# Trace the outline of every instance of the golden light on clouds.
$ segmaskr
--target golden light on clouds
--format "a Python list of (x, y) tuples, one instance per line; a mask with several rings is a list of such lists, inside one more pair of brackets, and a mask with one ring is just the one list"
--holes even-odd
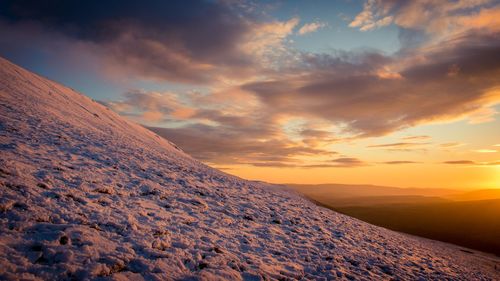
[[(209, 6), (213, 13), (200, 12), (194, 19), (190, 13), (175, 15), (174, 20), (162, 14), (150, 13), (147, 6), (140, 6), (153, 18), (116, 11), (117, 15), (104, 21), (98, 17), (67, 18), (49, 9), (43, 17), (35, 14), (23, 13), (0, 22), (0, 48), (14, 57), (29, 47), (33, 53), (49, 50), (40, 61), (58, 61), (65, 74), (67, 69), (81, 69), (84, 78), (75, 85), (115, 111), (142, 124), (175, 143), (194, 157), (210, 165), (227, 168), (230, 173), (249, 178), (277, 182), (321, 183), (328, 182), (361, 183), (407, 186), (471, 187), (492, 185), (492, 172), (499, 158), (500, 122), (500, 6), (494, 1), (370, 1), (358, 3), (339, 17), (312, 17), (296, 6), (293, 13), (274, 14), (281, 6), (229, 1), (211, 1), (195, 4), (189, 10), (197, 8), (204, 12)], [(334, 1), (322, 4), (336, 11), (346, 8)], [(89, 33), (88, 26), (98, 26), (103, 28)], [(87, 69), (89, 57), (97, 65)], [(89, 2), (89, 9), (101, 9)], [(51, 69), (43, 73), (49, 75), (56, 71)], [(32, 69), (44, 68), (34, 63)], [(281, 5), (301, 5), (285, 2)]]

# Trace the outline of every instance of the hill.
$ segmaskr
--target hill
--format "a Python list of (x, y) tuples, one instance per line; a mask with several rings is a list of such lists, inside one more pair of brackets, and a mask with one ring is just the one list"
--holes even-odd
[(412, 279), (492, 280), (498, 278), (497, 261), (481, 254), (467, 254), (450, 245), (397, 233), (362, 222), (317, 206), (290, 191), (262, 183), (246, 181), (211, 168), (195, 160), (152, 132), (119, 116), (98, 103), (66, 87), (38, 76), (5, 60), (0, 58), (0, 244), (0, 280), (227, 280), (354, 279), (363, 280)]

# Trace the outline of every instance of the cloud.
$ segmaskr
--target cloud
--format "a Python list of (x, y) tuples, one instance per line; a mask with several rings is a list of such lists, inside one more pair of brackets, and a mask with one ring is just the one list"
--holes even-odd
[(453, 161), (446, 161), (442, 163), (446, 164), (463, 165), (473, 165), (477, 164), (473, 161), (469, 160), (455, 160)]
[(135, 116), (140, 123), (159, 123), (163, 122), (169, 118), (181, 119), (186, 119), (192, 116), (196, 113), (196, 109), (184, 102), (179, 98), (179, 94), (171, 92), (149, 92), (138, 90), (132, 90), (123, 94), (123, 100), (115, 101), (104, 101), (103, 103), (112, 109), (124, 115)]
[[(388, 16), (389, 8), (388, 4), (383, 4), (383, 1), (369, 0), (364, 3), (363, 9), (354, 19), (354, 20), (350, 22), (349, 26), (354, 28), (355, 27), (359, 28), (360, 31), (366, 31), (378, 28), (389, 25), (393, 22), (393, 16), (389, 15)], [(384, 8), (380, 7), (384, 5)]]
[(370, 145), (367, 147), (374, 148), (411, 148), (418, 147), (430, 144), (431, 143), (422, 143), (404, 142), (401, 142), (397, 143), (380, 144), (376, 145)]
[[(191, 1), (188, 6), (182, 1), (153, 1), (139, 4), (133, 1), (69, 1), (0, 1), (0, 52), (14, 53), (23, 59), (29, 51), (52, 52), (51, 61), (70, 61), (57, 56), (65, 52), (80, 64), (88, 60), (102, 68), (105, 73), (133, 79), (142, 78), (183, 83), (191, 88), (203, 86), (203, 93), (195, 91), (159, 92), (139, 90), (128, 90), (120, 100), (104, 101), (114, 110), (144, 124), (175, 142), (196, 157), (211, 163), (298, 167), (353, 167), (367, 164), (360, 159), (346, 157), (304, 164), (304, 158), (336, 155), (329, 145), (348, 140), (386, 135), (418, 125), (466, 119), (472, 123), (489, 122), (498, 116), (493, 107), (500, 101), (500, 9), (487, 1), (366, 1), (362, 12), (349, 24), (364, 31), (392, 24), (397, 25), (402, 48), (393, 54), (385, 54), (375, 50), (333, 51), (326, 53), (308, 53), (293, 49), (288, 39), (296, 30), (300, 36), (324, 27), (322, 22), (312, 22), (299, 27), (299, 19), (275, 20), (252, 11), (233, 1)], [(425, 145), (426, 136), (407, 136), (400, 142), (373, 145), (372, 148), (398, 149), (415, 149)], [(455, 147), (442, 143), (440, 147)]]
[(483, 166), (496, 166), (500, 165), (500, 161), (488, 162), (477, 162), (470, 160), (455, 160), (453, 161), (447, 161), (443, 162), (444, 164), (461, 165), (466, 165)]
[[(318, 55), (306, 54), (302, 59), (304, 68), (293, 73), (261, 81), (248, 83), (242, 86), (242, 90), (253, 92), (267, 108), (296, 116), (328, 120), (334, 125), (345, 128), (345, 132), (363, 137), (384, 135), (421, 124), (468, 118), (500, 102), (500, 59), (500, 33), (493, 34), (478, 31), (467, 33), (455, 38), (450, 38), (448, 42), (428, 48), (425, 52), (419, 50), (407, 51), (399, 57), (393, 57), (371, 52), (356, 54)], [(382, 79), (378, 74), (378, 70), (385, 67), (393, 68), (402, 79)], [(450, 65), (459, 65), (461, 70), (455, 77), (447, 76)]]
[(402, 160), (398, 160), (396, 161), (391, 161), (381, 162), (384, 164), (394, 165), (407, 164), (416, 164), (421, 162), (411, 161)]
[(274, 162), (266, 163), (258, 163), (254, 164), (255, 166), (276, 167), (283, 167), (300, 168), (304, 169), (319, 168), (354, 168), (368, 166), (369, 164), (357, 158), (352, 158), (347, 157), (343, 158), (339, 158), (314, 164), (296, 164), (272, 163)]
[[(275, 55), (285, 37), (289, 35), (298, 22), (298, 18), (283, 22), (277, 21), (267, 21), (237, 4), (226, 1), (190, 1), (189, 6), (183, 1), (148, 1), (144, 4), (133, 1), (91, 1), (76, 2), (46, 1), (27, 1), (1, 1), (0, 6), (0, 34), (6, 34), (12, 31), (26, 36), (16, 36), (2, 42), (1, 50), (14, 53), (17, 46), (21, 47), (34, 44), (38, 48), (61, 41), (67, 42), (66, 49), (85, 44), (85, 52), (91, 53), (99, 57), (98, 61), (106, 73), (158, 80), (197, 84), (210, 84), (219, 79), (240, 79), (264, 72), (263, 68), (269, 68), (266, 58)], [(41, 32), (43, 40), (31, 41), (31, 37), (38, 36)]]
[(459, 142), (449, 142), (447, 143), (443, 143), (439, 145), (440, 147), (445, 148), (454, 148), (466, 145), (466, 144)]
[(497, 151), (498, 150), (490, 149), (476, 149), (478, 150), (473, 150), (474, 152), (481, 153), (496, 153)]
[[(255, 23), (251, 24), (251, 30), (243, 37), (244, 39), (240, 44), (240, 48), (246, 55), (254, 58), (259, 64), (254, 66), (255, 67), (260, 66), (267, 69), (268, 71), (280, 67), (277, 63), (280, 57), (287, 55), (289, 50), (286, 48), (285, 39), (292, 34), (294, 29), (299, 22), (299, 19), (295, 17), (287, 21), (275, 21), (260, 23)], [(256, 73), (260, 74), (263, 70), (259, 69)]]
[(345, 158), (338, 158), (331, 161), (336, 167), (353, 167), (364, 166), (368, 164), (357, 158), (343, 157)]
[(326, 161), (314, 164), (287, 163), (279, 162), (268, 162), (246, 163), (258, 167), (276, 167), (299, 168), (303, 169), (324, 168), (354, 168), (368, 166), (369, 164), (359, 159), (355, 158), (340, 158), (329, 161)]
[[(336, 143), (342, 141), (335, 133), (327, 130), (321, 129), (314, 129), (314, 125), (308, 124), (304, 128), (299, 131), (299, 134), (302, 138), (302, 142), (306, 143), (306, 144), (314, 146), (324, 144), (331, 144)], [(310, 122), (313, 123), (315, 122)]]
[(363, 9), (348, 26), (358, 28), (362, 31), (366, 31), (378, 28), (393, 23), (406, 30), (418, 30), (428, 34), (436, 35), (440, 36), (444, 34), (458, 33), (471, 28), (490, 28), (500, 24), (498, 17), (500, 9), (495, 7), (494, 1), (489, 0), (455, 1), (404, 1), (382, 0), (366, 0), (363, 6)]
[(481, 109), (476, 111), (472, 113), (469, 117), (469, 124), (479, 124), (484, 123), (491, 122), (495, 120), (495, 116), (499, 113), (493, 108), (483, 108)]
[[(302, 161), (296, 158), (299, 156), (325, 156), (337, 154), (332, 151), (309, 147), (286, 139), (274, 138), (276, 139), (259, 140), (259, 138), (268, 137), (269, 134), (261, 132), (257, 129), (252, 133), (246, 134), (234, 127), (235, 131), (230, 130), (226, 127), (220, 126), (212, 126), (197, 124), (185, 126), (181, 128), (170, 128), (148, 127), (159, 135), (168, 139), (175, 143), (185, 151), (197, 159), (210, 163), (219, 165), (226, 164), (236, 164), (272, 167), (293, 167), (304, 166)], [(347, 165), (348, 163), (338, 163), (338, 165)], [(264, 131), (271, 128), (260, 128)]]
[[(324, 153), (333, 153), (323, 146), (348, 139), (381, 136), (421, 124), (463, 119), (478, 111), (500, 102), (500, 56), (500, 37), (494, 34), (477, 32), (465, 34), (447, 44), (438, 46), (425, 52), (407, 52), (399, 59), (373, 52), (325, 54), (321, 55), (301, 54), (301, 64), (293, 68), (284, 69), (281, 74), (271, 73), (262, 81), (252, 81), (225, 89), (215, 89), (207, 94), (185, 93), (163, 93), (169, 96), (161, 98), (154, 93), (141, 93), (143, 100), (136, 100), (137, 93), (126, 95), (124, 101), (112, 104), (119, 107), (128, 108), (122, 114), (138, 114), (143, 117), (149, 117), (143, 112), (162, 112), (169, 124), (162, 134), (196, 157), (209, 162), (222, 164), (237, 163), (246, 163), (263, 166), (299, 166), (304, 164), (298, 159), (303, 156), (320, 156)], [(371, 145), (372, 148), (383, 148), (393, 150), (407, 150), (422, 149), (429, 142), (413, 142), (409, 140), (425, 140), (425, 136), (412, 136), (401, 142)], [(392, 66), (401, 75), (402, 79), (381, 79), (376, 71), (385, 66)], [(287, 128), (286, 121), (293, 118), (306, 120), (307, 126), (295, 131), (293, 137)], [(449, 66), (455, 64), (460, 65), (461, 71), (454, 77), (448, 76)], [(153, 123), (146, 119), (146, 124), (153, 127), (165, 126), (166, 123)], [(313, 165), (333, 166), (333, 163), (318, 163)], [(176, 116), (173, 112), (187, 112)], [(325, 124), (317, 128), (311, 124)], [(203, 146), (194, 142), (199, 139)], [(222, 154), (227, 148), (228, 154)], [(271, 160), (265, 158), (273, 156)]]
[(431, 137), (426, 135), (419, 135), (415, 136), (407, 136), (401, 138), (404, 140), (426, 140), (431, 139)]
[[(252, 99), (247, 100), (242, 108), (231, 103), (225, 104), (220, 102), (220, 99), (227, 100), (235, 91), (223, 91), (207, 95), (195, 92), (176, 93), (170, 92), (151, 92), (136, 90), (125, 93), (121, 101), (103, 101), (103, 103), (122, 115), (128, 116), (138, 122), (147, 125), (151, 130), (175, 143), (185, 151), (194, 157), (207, 163), (218, 165), (234, 164), (273, 167), (295, 167), (304, 166), (304, 161), (300, 157), (330, 156), (338, 154), (330, 149), (322, 148), (313, 143), (290, 139), (283, 132), (283, 120), (271, 113), (259, 114), (254, 114), (255, 110), (251, 107)], [(321, 139), (331, 137), (318, 130), (304, 130), (303, 134)], [(158, 127), (165, 124), (169, 127)]]
[(299, 36), (300, 35), (303, 35), (317, 31), (317, 30), (326, 26), (326, 24), (321, 22), (311, 22), (313, 23), (308, 23), (303, 25), (298, 31)]

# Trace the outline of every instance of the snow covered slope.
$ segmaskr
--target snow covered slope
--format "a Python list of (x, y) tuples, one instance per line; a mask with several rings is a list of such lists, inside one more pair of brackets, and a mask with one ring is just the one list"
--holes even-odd
[(453, 246), (409, 236), (382, 229), (316, 206), (291, 192), (267, 185), (243, 180), (205, 166), (176, 148), (172, 144), (140, 126), (125, 120), (98, 103), (70, 89), (31, 73), (0, 58), (0, 279), (47, 280), (109, 280), (228, 279), (232, 280), (291, 279), (349, 279), (366, 280), (409, 279), (498, 280), (500, 273), (494, 269), (495, 261), (485, 256), (465, 253)]

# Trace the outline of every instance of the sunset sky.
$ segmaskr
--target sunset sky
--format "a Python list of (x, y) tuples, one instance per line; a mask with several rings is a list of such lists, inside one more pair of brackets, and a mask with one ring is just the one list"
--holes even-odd
[(500, 188), (500, 22), (500, 2), (491, 0), (421, 1), (176, 1), (72, 1), (21, 1), (0, 1), (0, 55), (28, 69), (80, 91), (130, 119), (145, 125), (175, 143), (188, 153), (210, 165), (241, 177), (278, 183), (348, 183), (387, 185), (407, 187), (480, 188)]

